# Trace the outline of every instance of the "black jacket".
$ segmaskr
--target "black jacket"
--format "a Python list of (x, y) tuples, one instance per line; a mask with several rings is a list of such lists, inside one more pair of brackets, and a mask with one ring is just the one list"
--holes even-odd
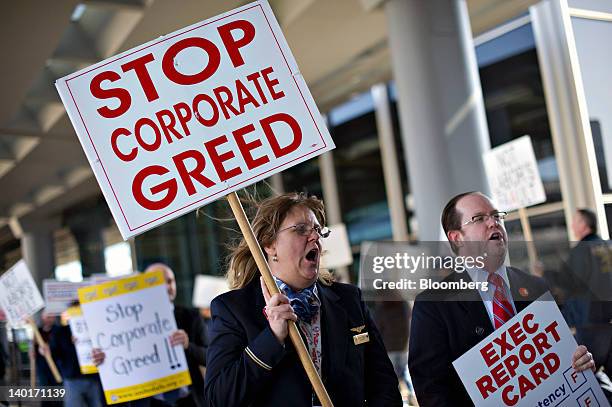
[[(451, 363), (494, 331), (490, 318), (478, 291), (473, 290), (433, 292), (425, 291), (417, 296), (413, 310), (409, 350), (409, 369), (419, 405), (423, 407), (445, 407), (469, 406), (473, 404), (454, 368)], [(507, 267), (513, 301), (518, 314), (534, 300), (547, 291), (547, 286), (544, 280), (527, 274), (515, 268)], [(459, 274), (454, 272), (446, 281), (471, 280), (467, 272)]]
[(204, 381), (199, 366), (206, 367), (206, 361), (207, 335), (205, 321), (196, 309), (186, 308), (175, 304), (174, 309), (174, 314), (178, 329), (185, 330), (189, 338), (189, 345), (185, 352), (187, 362), (192, 382), (191, 389), (191, 394), (197, 407), (204, 407)]
[[(311, 407), (313, 389), (289, 339), (285, 343), (284, 347), (277, 341), (262, 312), (265, 303), (258, 278), (254, 279), (245, 288), (229, 292), (218, 297), (212, 303), (212, 321), (205, 388), (207, 401), (211, 407), (254, 406), (273, 406)], [(398, 382), (379, 333), (371, 318), (358, 289), (351, 285), (334, 283), (330, 286), (317, 285), (321, 303), (322, 379), (331, 399), (336, 407), (381, 406), (402, 406), (402, 401), (398, 389)], [(357, 346), (352, 338), (356, 333), (350, 329), (364, 326), (363, 332), (369, 332), (369, 342)]]

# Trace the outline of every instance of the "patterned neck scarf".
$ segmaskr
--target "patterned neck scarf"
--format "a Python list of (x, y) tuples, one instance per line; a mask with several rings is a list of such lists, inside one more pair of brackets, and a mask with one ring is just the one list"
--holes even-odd
[(316, 292), (316, 283), (298, 292), (293, 289), (281, 280), (274, 276), (274, 278), (280, 290), (287, 296), (294, 311), (300, 320), (310, 324), (313, 318), (318, 312), (321, 304)]

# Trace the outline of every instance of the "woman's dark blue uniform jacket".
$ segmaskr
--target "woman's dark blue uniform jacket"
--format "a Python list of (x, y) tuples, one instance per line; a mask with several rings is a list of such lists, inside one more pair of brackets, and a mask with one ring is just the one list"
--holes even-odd
[[(301, 407), (312, 406), (312, 386), (288, 337), (284, 347), (276, 340), (262, 311), (265, 304), (258, 278), (254, 278), (246, 287), (226, 293), (216, 298), (211, 304), (212, 318), (205, 384), (205, 397), (210, 406), (220, 407), (243, 406), (280, 406)], [(327, 286), (317, 283), (319, 297), (321, 301), (322, 377), (325, 386), (335, 407), (380, 406), (402, 406), (398, 388), (398, 382), (379, 333), (373, 322), (356, 286), (337, 283)], [(369, 342), (357, 346), (352, 338), (359, 331), (369, 333)]]

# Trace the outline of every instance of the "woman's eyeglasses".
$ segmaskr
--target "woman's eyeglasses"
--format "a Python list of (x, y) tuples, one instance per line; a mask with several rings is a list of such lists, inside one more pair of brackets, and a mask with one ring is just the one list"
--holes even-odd
[(314, 230), (321, 238), (326, 238), (330, 235), (331, 231), (327, 226), (322, 228), (318, 225), (311, 226), (307, 224), (303, 223), (298, 224), (289, 226), (285, 228), (278, 231), (277, 233), (290, 229), (294, 229), (297, 234), (301, 236), (310, 236)]

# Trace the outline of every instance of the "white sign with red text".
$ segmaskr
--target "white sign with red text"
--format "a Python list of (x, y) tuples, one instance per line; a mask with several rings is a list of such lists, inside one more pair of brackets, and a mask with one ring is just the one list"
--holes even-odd
[(577, 372), (571, 366), (571, 360), (577, 344), (550, 293), (546, 293), (470, 350), (452, 363), (474, 404), (480, 406), (608, 406), (606, 399), (592, 371)]
[(56, 86), (124, 240), (289, 167), (334, 148), (331, 138), (268, 3), (261, 0), (174, 32), (58, 80)]

